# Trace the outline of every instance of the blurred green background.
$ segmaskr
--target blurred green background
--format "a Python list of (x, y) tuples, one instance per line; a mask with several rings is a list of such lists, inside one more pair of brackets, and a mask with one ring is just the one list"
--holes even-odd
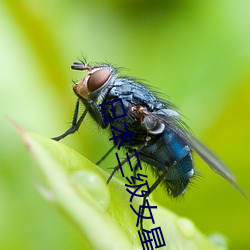
[[(50, 137), (59, 135), (69, 127), (76, 99), (72, 91), (72, 80), (80, 79), (83, 75), (70, 69), (71, 62), (85, 54), (89, 62), (107, 61), (113, 64), (127, 68), (124, 74), (144, 79), (170, 98), (179, 108), (193, 132), (228, 164), (237, 177), (239, 185), (250, 195), (249, 176), (250, 104), (250, 0), (170, 1), (123, 0), (79, 1), (39, 0), (35, 2), (27, 1), (0, 1), (0, 8), (0, 142), (0, 249), (80, 249), (83, 240), (78, 232), (49, 204), (36, 191), (35, 186), (39, 181), (39, 175), (18, 134), (8, 120), (8, 116), (26, 129)], [(197, 169), (203, 176), (195, 181), (184, 197), (175, 201), (166, 196), (162, 188), (158, 188), (154, 196), (157, 201), (180, 215), (191, 219), (206, 234), (217, 232), (224, 234), (230, 242), (230, 249), (250, 249), (250, 202), (245, 199), (229, 184), (213, 172), (199, 159), (195, 158)], [(82, 126), (79, 132), (62, 141), (95, 162), (106, 152), (109, 147), (107, 136), (88, 118)], [(102, 164), (103, 168), (113, 167), (116, 162), (113, 154)]]

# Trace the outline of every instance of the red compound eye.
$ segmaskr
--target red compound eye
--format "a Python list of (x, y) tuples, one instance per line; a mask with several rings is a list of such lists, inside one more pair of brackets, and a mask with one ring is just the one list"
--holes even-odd
[(87, 85), (89, 91), (92, 92), (98, 89), (99, 88), (107, 81), (110, 76), (111, 72), (107, 69), (103, 68), (103, 69), (98, 70), (93, 73), (90, 75), (88, 80)]

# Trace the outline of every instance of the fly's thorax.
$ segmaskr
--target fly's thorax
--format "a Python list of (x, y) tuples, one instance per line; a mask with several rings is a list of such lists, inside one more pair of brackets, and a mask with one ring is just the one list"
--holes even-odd
[(143, 111), (144, 115), (144, 116), (141, 123), (144, 128), (151, 134), (162, 134), (165, 128), (165, 123), (167, 123), (167, 122), (172, 120), (170, 119), (180, 120), (180, 116), (179, 113), (173, 110), (164, 108), (164, 109), (159, 110), (152, 112)]
[(141, 123), (144, 128), (151, 134), (160, 134), (164, 131), (165, 127), (165, 125), (161, 122), (160, 122), (153, 118), (155, 117), (146, 116), (142, 122), (143, 123)]
[(108, 87), (114, 82), (117, 77), (116, 73), (114, 68), (108, 65), (104, 65), (102, 66), (96, 66), (90, 67), (84, 66), (86, 67), (82, 69), (84, 70), (88, 70), (87, 74), (86, 75), (83, 79), (76, 83), (73, 89), (76, 95), (82, 99), (89, 101), (89, 100), (93, 100), (97, 102), (102, 102), (108, 90)]

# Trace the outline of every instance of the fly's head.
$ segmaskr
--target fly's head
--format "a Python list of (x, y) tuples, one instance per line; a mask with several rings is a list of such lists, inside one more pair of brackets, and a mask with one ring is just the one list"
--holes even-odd
[(82, 99), (86, 100), (86, 101), (95, 99), (93, 100), (101, 101), (105, 95), (106, 93), (105, 88), (113, 82), (116, 77), (116, 73), (114, 68), (109, 65), (89, 66), (88, 64), (81, 62), (74, 62), (71, 67), (72, 69), (77, 70), (86, 70), (87, 72), (86, 76), (83, 79), (76, 83), (73, 89), (76, 95)]

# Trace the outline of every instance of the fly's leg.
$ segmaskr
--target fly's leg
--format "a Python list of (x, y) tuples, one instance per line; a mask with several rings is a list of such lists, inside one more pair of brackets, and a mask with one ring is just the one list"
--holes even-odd
[(137, 173), (139, 169), (139, 165), (137, 162), (133, 168), (133, 177), (135, 178), (134, 181), (135, 186), (137, 182)]
[(110, 150), (106, 153), (105, 154), (96, 164), (97, 165), (98, 165), (109, 155), (116, 146), (117, 145), (113, 145), (111, 149), (108, 149)]
[(88, 111), (91, 109), (97, 121), (101, 126), (102, 128), (106, 128), (108, 124), (107, 123), (105, 124), (103, 120), (103, 116), (100, 110), (97, 105), (94, 101), (90, 101), (87, 105), (86, 108), (78, 120), (78, 116), (80, 100), (78, 99), (76, 103), (71, 127), (64, 133), (61, 135), (57, 137), (51, 138), (54, 140), (58, 141), (64, 138), (70, 134), (75, 133), (79, 128)]
[(76, 103), (71, 127), (64, 133), (62, 135), (52, 138), (54, 140), (58, 141), (64, 138), (70, 134), (75, 133), (79, 128), (88, 111), (89, 107), (88, 105), (85, 110), (80, 117), (78, 121), (77, 122), (78, 117), (79, 107), (79, 98)]
[(141, 211), (140, 216), (140, 229), (142, 232), (143, 226), (143, 217), (145, 209), (146, 201), (147, 197), (155, 190), (162, 181), (167, 173), (167, 170), (163, 172), (153, 184), (149, 189), (150, 191), (149, 193), (145, 193), (143, 198), (143, 202)]
[(113, 177), (114, 175), (120, 168), (122, 166), (129, 160), (127, 159), (130, 159), (135, 156), (135, 153), (133, 152), (130, 154), (129, 154), (127, 158), (126, 158), (119, 164), (114, 168), (107, 181), (107, 184), (109, 184), (109, 183)]
[(138, 171), (139, 167), (139, 165), (137, 162), (133, 168), (133, 175), (135, 178)]

